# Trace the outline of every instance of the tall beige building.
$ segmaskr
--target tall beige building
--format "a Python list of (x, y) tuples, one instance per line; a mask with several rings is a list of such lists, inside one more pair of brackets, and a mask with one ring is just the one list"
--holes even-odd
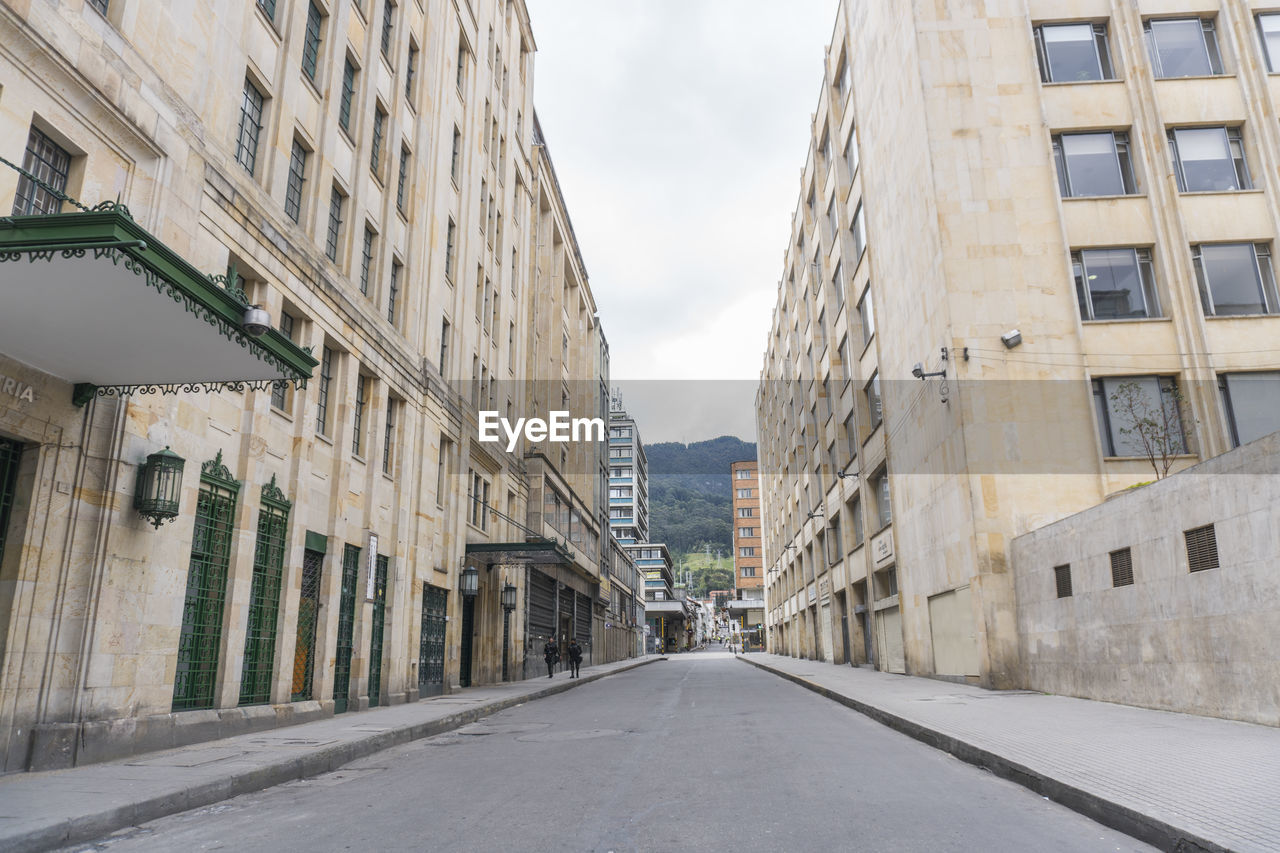
[[(533, 107), (533, 36), (524, 2), (512, 0), (268, 0), (173, 5), (141, 0), (0, 3), (0, 157), (0, 208), (0, 277), (7, 302), (0, 326), (0, 770), (69, 765), (519, 677), (533, 632), (555, 628), (589, 643), (602, 634), (612, 582), (639, 584), (624, 565), (606, 582), (605, 437), (544, 455), (541, 444), (478, 441), (479, 411), (522, 417), (563, 407), (582, 417), (607, 417), (608, 349)], [(566, 396), (541, 397), (537, 380), (551, 376)], [(165, 449), (186, 461), (175, 479)], [(611, 636), (615, 656), (636, 645)]]
[(1273, 4), (1243, 0), (993, 0), (940, 3), (843, 0), (836, 21), (783, 267), (758, 400), (769, 644), (781, 653), (975, 681), (995, 688), (1017, 685), (1018, 647), (1009, 540), (1156, 476), (1141, 439), (1161, 445), (1172, 472), (1280, 428), (1280, 311), (1272, 262), (1280, 205), (1273, 179), (1280, 165), (1276, 77), (1280, 64), (1280, 16)]

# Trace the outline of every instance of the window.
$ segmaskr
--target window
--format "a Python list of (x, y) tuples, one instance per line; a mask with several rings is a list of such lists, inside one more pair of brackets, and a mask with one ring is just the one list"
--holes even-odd
[[(288, 409), (291, 401), (290, 386), (287, 381), (279, 381), (272, 385), (271, 400), (272, 406), (283, 411)], [(284, 311), (280, 311), (279, 330), (290, 341), (294, 340), (295, 317)]]
[(342, 129), (349, 134), (353, 101), (355, 90), (356, 69), (349, 57), (345, 59), (340, 99), (339, 122)]
[(1072, 264), (1082, 320), (1098, 320), (1160, 317), (1161, 313), (1154, 284), (1154, 276), (1151, 249), (1114, 248), (1106, 249), (1080, 250), (1072, 253)]
[(317, 409), (316, 432), (321, 435), (328, 435), (328, 421), (329, 399), (333, 374), (334, 351), (325, 345), (322, 351), (322, 357), (320, 367), (320, 378), (317, 396)]
[(109, 0), (88, 0), (88, 5), (100, 13), (105, 16), (108, 12)]
[(1240, 127), (1172, 128), (1168, 134), (1179, 190), (1183, 192), (1215, 192), (1239, 190), (1252, 188), (1244, 152)]
[(1275, 73), (1280, 67), (1280, 12), (1271, 14), (1258, 14), (1257, 23), (1264, 50), (1268, 72)]
[(882, 403), (878, 371), (872, 374), (872, 379), (865, 385), (864, 392), (870, 417), (870, 428), (872, 432), (879, 427), (883, 419)]
[(1106, 131), (1097, 133), (1077, 133), (1056, 135), (1053, 139), (1053, 149), (1062, 197), (1108, 196), (1132, 194), (1136, 192), (1127, 133)]
[(376, 178), (381, 178), (381, 157), (383, 137), (385, 132), (387, 114), (380, 105), (376, 105), (372, 131), (372, 136), (370, 150), (370, 168)]
[(860, 260), (866, 247), (866, 242), (865, 227), (863, 222), (862, 207), (861, 202), (857, 208), (850, 229), (851, 235), (854, 246), (854, 257)]
[(1235, 244), (1204, 244), (1192, 247), (1192, 255), (1205, 316), (1223, 316), (1261, 314), (1273, 314), (1280, 311), (1268, 244), (1239, 243)]
[(1109, 553), (1113, 587), (1117, 587), (1134, 584), (1133, 573), (1131, 549), (1127, 547)]
[(879, 525), (881, 529), (891, 523), (892, 515), (889, 477), (883, 469), (878, 475), (873, 476), (871, 483), (875, 497), (877, 508)]
[(447, 319), (442, 319), (439, 366), (442, 377), (447, 374), (450, 345), (451, 325)]
[(839, 514), (834, 514), (829, 523), (825, 539), (828, 550), (827, 559), (830, 564), (838, 563), (843, 559), (844, 553), (840, 518)]
[(864, 347), (869, 343), (875, 332), (875, 326), (873, 306), (870, 294), (870, 287), (868, 286), (865, 290), (858, 304), (858, 309), (861, 322), (864, 343)]
[(749, 488), (745, 488), (741, 489), (736, 489), (736, 497), (741, 499), (750, 498), (753, 490)]
[(1182, 425), (1177, 386), (1173, 377), (1132, 376), (1093, 379), (1096, 414), (1105, 457), (1148, 457), (1148, 446), (1157, 457), (1164, 451), (1171, 455), (1187, 453)]
[(750, 518), (754, 517), (755, 509), (749, 507), (747, 508), (739, 508), (737, 512), (739, 518)]
[(741, 577), (756, 577), (756, 567), (742, 567), (741, 572)]
[(856, 423), (855, 412), (851, 409), (844, 421), (844, 427), (846, 446), (848, 450), (848, 456), (849, 460), (856, 459), (858, 450), (859, 438)]
[(456, 231), (456, 225), (450, 217), (447, 227), (446, 253), (445, 260), (445, 274), (447, 279), (452, 283), (454, 277), (455, 263)]
[(836, 76), (836, 84), (838, 94), (842, 101), (848, 94), (851, 88), (851, 71), (847, 56), (843, 56), (841, 60)]
[(383, 447), (382, 470), (384, 474), (391, 475), (395, 456), (394, 452), (398, 402), (389, 396), (384, 427), (384, 442)]
[(749, 469), (740, 469), (735, 472), (736, 479), (751, 479), (754, 472)]
[(824, 130), (821, 141), (820, 146), (822, 161), (824, 168), (830, 165), (832, 158), (831, 154), (832, 150), (830, 135), (829, 130)]
[(1218, 75), (1224, 73), (1218, 47), (1213, 19), (1183, 18), (1150, 20), (1144, 22), (1144, 31), (1155, 78), (1173, 78)]
[(383, 14), (380, 46), (383, 57), (390, 61), (390, 55), (391, 51), (394, 22), (394, 14), (395, 6), (390, 0), (386, 0), (383, 9)]
[(412, 108), (413, 102), (414, 86), (416, 79), (419, 50), (418, 46), (411, 39), (408, 49), (405, 76), (405, 86), (404, 90), (405, 96)]
[(864, 533), (861, 506), (860, 496), (855, 496), (853, 500), (849, 505), (850, 509), (850, 514), (853, 531), (853, 544), (856, 549), (864, 543)]
[(1072, 596), (1072, 587), (1070, 565), (1065, 564), (1054, 567), (1054, 572), (1056, 595), (1059, 599)]
[(470, 523), (483, 531), (487, 531), (489, 522), (489, 499), (490, 483), (473, 470), (471, 474), (468, 497), (469, 501), (469, 515)]
[(444, 507), (447, 491), (447, 479), (452, 442), (442, 434), (440, 438), (437, 472), (437, 479), (436, 502), (438, 507)]
[(835, 198), (833, 197), (827, 208), (827, 222), (830, 235), (832, 236), (833, 244), (838, 231), (838, 221), (837, 206)]
[(756, 547), (741, 547), (739, 550), (739, 556), (744, 557), (751, 557), (756, 555)]
[(1222, 394), (1233, 446), (1246, 444), (1280, 429), (1280, 371), (1233, 373), (1219, 375), (1219, 386)]
[(396, 325), (396, 320), (399, 290), (399, 281), (402, 269), (402, 265), (399, 261), (393, 260), (388, 284), (387, 315), (388, 320), (392, 325)]
[(850, 178), (858, 171), (859, 160), (857, 138), (857, 130), (855, 126), (851, 131), (843, 152), (844, 159), (848, 169)]
[(462, 96), (466, 81), (466, 75), (468, 59), (468, 52), (465, 42), (460, 41), (457, 54), (456, 81), (456, 85), (460, 95)]
[(756, 536), (755, 527), (738, 527), (738, 536), (743, 537), (752, 538)]
[(361, 254), (360, 290), (363, 295), (368, 295), (370, 275), (373, 260), (375, 235), (372, 229), (366, 225)]
[(1070, 24), (1042, 25), (1036, 28), (1036, 44), (1042, 82), (1081, 82), (1113, 79), (1107, 39), (1106, 23), (1076, 23)]
[(262, 127), (262, 116), (265, 97), (247, 77), (244, 82), (242, 105), (237, 140), (236, 159), (252, 176), (255, 171), (259, 137)]
[(409, 165), (410, 153), (406, 147), (401, 146), (397, 180), (397, 208), (401, 213), (405, 213), (405, 208), (407, 189), (408, 165)]
[(451, 177), (455, 185), (458, 185), (460, 180), (460, 166), (461, 146), (462, 140), (460, 130), (455, 127), (453, 134), (451, 160)]
[(358, 374), (357, 379), (354, 413), (352, 453), (361, 457), (363, 449), (363, 427), (367, 403), (367, 398), (369, 379), (365, 374)]
[(62, 196), (66, 189), (72, 156), (35, 127), (31, 126), (22, 167), (56, 191), (51, 192), (24, 175), (19, 178), (12, 215), (55, 214), (61, 212)]
[(302, 70), (309, 80), (315, 81), (316, 77), (321, 35), (322, 21), (323, 15), (314, 2), (309, 2), (308, 7), (308, 12), (304, 35), (302, 59)]
[[(276, 4), (276, 0), (257, 0), (257, 7), (261, 10), (268, 20), (274, 23)], [(92, 0), (95, 4), (98, 0)], [(105, 7), (106, 3), (101, 4)]]
[(303, 185), (305, 178), (306, 163), (308, 158), (308, 152), (296, 138), (293, 142), (287, 182), (284, 208), (287, 216), (296, 223), (300, 221)]
[(345, 199), (336, 184), (332, 189), (326, 239), (326, 254), (331, 261), (337, 262), (341, 230), (343, 223), (343, 208)]

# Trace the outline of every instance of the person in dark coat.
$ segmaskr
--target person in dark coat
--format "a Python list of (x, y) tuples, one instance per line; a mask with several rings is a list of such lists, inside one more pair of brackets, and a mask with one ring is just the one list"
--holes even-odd
[(569, 659), (571, 666), (571, 678), (575, 678), (580, 677), (580, 666), (583, 658), (582, 649), (575, 638), (570, 640), (568, 648)]
[(553, 668), (559, 662), (560, 656), (558, 647), (554, 636), (549, 636), (544, 646), (544, 659), (547, 666), (549, 679), (553, 676)]

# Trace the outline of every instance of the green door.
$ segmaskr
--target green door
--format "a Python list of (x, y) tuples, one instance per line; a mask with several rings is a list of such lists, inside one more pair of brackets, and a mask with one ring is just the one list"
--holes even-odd
[(346, 543), (344, 549), (336, 651), (334, 695), (336, 713), (343, 713), (348, 709), (350, 686), (350, 677), (353, 652), (354, 613), (361, 548)]
[(278, 490), (273, 476), (271, 483), (263, 487), (261, 508), (259, 514), (241, 685), (240, 704), (262, 704), (270, 701), (280, 595), (290, 504)]
[(443, 692), (447, 601), (447, 591), (424, 583), (423, 590), (420, 647), (418, 672), (420, 696), (438, 695)]
[(215, 459), (204, 463), (198, 497), (174, 684), (173, 710), (210, 709), (214, 703), (229, 562), (234, 543), (234, 518), (239, 486), (223, 463), (220, 451)]
[(386, 589), (388, 570), (388, 556), (377, 554), (376, 561), (375, 588), (371, 628), (370, 667), (368, 694), (370, 707), (379, 705), (381, 698), (381, 677), (385, 620)]
[(299, 604), (291, 696), (292, 701), (303, 701), (311, 699), (315, 658), (315, 647), (321, 571), (324, 553), (309, 549), (304, 551), (303, 568)]

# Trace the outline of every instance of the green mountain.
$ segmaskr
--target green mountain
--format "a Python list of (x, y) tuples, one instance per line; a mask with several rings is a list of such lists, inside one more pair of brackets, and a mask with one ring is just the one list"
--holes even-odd
[(756, 459), (756, 445), (731, 436), (723, 436), (710, 440), (686, 444), (673, 441), (646, 446), (649, 476), (650, 540), (667, 543), (675, 562), (690, 551), (702, 551), (709, 546), (713, 553), (718, 549), (727, 557), (732, 551), (732, 521), (730, 462)]

